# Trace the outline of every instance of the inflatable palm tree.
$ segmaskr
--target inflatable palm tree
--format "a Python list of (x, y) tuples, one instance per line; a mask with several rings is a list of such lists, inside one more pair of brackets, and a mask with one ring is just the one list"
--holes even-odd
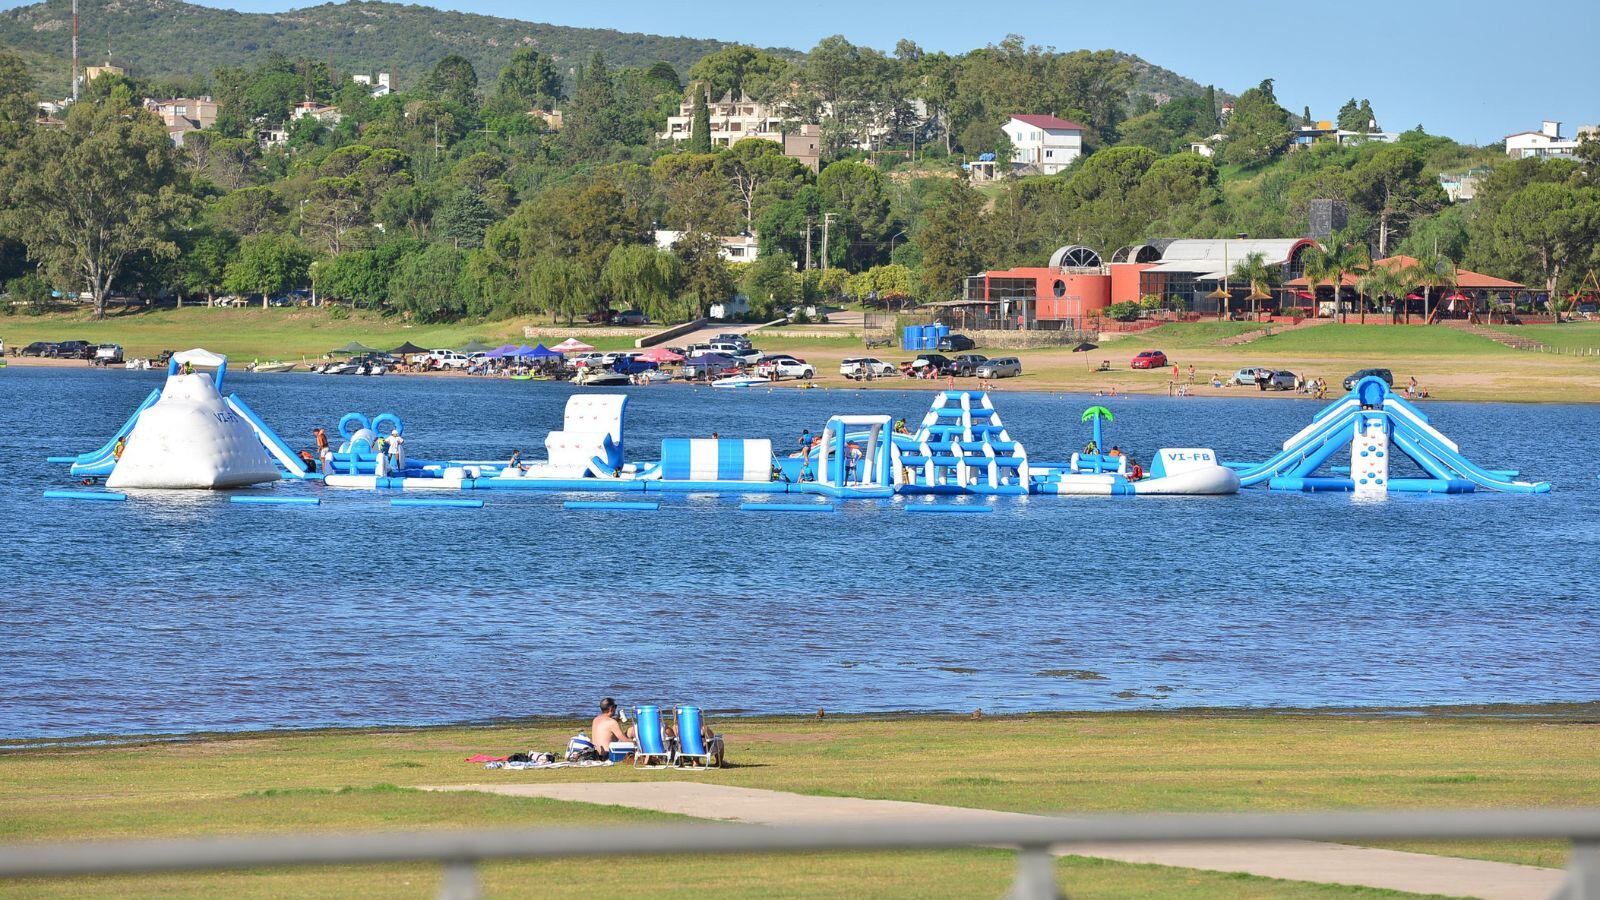
[(1082, 415), (1080, 421), (1092, 423), (1094, 444), (1098, 452), (1102, 452), (1102, 421), (1109, 423), (1115, 420), (1110, 410), (1103, 406), (1096, 405), (1085, 410)]

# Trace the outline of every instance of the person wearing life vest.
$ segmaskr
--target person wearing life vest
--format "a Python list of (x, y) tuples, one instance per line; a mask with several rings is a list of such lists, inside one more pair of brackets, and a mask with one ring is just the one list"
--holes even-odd
[(1130, 480), (1135, 481), (1141, 480), (1144, 476), (1144, 471), (1139, 463), (1130, 460), (1129, 469), (1129, 476)]
[(113, 456), (115, 460), (120, 460), (126, 447), (126, 438), (118, 438), (113, 448)]

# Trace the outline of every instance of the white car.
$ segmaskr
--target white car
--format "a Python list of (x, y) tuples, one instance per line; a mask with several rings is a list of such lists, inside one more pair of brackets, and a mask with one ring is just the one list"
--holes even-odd
[(840, 365), (840, 373), (843, 377), (859, 380), (866, 378), (884, 377), (897, 375), (899, 371), (894, 365), (875, 358), (845, 358)]
[(469, 357), (456, 351), (446, 350), (433, 350), (428, 354), (427, 359), (438, 364), (439, 368), (462, 369), (468, 368), (470, 361)]
[(754, 370), (759, 377), (771, 377), (775, 372), (778, 379), (788, 378), (803, 379), (813, 379), (817, 375), (814, 366), (801, 359), (786, 356), (763, 359)]
[(94, 360), (103, 364), (114, 364), (123, 362), (123, 348), (117, 344), (101, 344), (96, 347), (94, 354)]

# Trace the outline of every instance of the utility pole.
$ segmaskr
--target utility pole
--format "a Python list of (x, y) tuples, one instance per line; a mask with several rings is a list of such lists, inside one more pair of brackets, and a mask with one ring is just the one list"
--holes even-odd
[(78, 5), (77, 0), (73, 0), (72, 7), (72, 36), (71, 40), (72, 72), (71, 95), (73, 101), (77, 101), (79, 97), (79, 61), (78, 44), (79, 24)]
[(812, 235), (814, 224), (814, 216), (808, 215), (805, 220), (806, 224), (805, 233), (805, 249), (803, 270), (808, 271), (812, 268)]
[(825, 273), (829, 266), (829, 248), (830, 226), (837, 214), (835, 213), (824, 213), (823, 218), (822, 261), (821, 268)]

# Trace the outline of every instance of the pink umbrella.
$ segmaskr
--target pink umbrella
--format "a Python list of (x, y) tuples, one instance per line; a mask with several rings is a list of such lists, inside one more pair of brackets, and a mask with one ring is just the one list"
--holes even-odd
[(570, 338), (556, 345), (550, 349), (564, 354), (590, 352), (596, 349), (592, 346), (584, 343), (574, 338)]
[(643, 359), (659, 363), (671, 363), (682, 362), (685, 357), (664, 346), (659, 346), (650, 349), (641, 355)]

